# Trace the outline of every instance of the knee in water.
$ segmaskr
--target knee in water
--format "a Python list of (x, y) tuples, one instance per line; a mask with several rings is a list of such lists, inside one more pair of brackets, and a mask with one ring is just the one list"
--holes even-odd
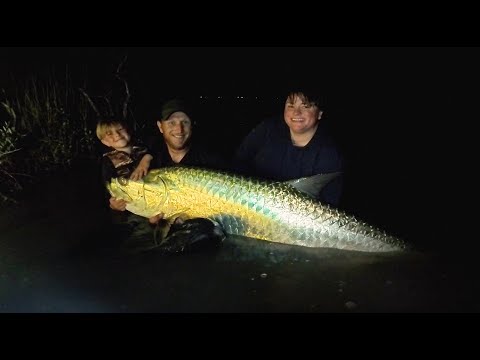
[(171, 227), (161, 247), (170, 252), (176, 252), (193, 251), (208, 248), (216, 247), (222, 243), (226, 236), (219, 224), (204, 218), (196, 218), (186, 220), (183, 222), (174, 222)]

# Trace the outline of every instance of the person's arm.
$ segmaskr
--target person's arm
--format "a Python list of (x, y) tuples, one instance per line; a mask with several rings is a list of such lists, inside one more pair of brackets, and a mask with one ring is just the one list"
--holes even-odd
[(249, 174), (251, 171), (251, 162), (260, 148), (265, 142), (267, 135), (267, 122), (264, 121), (255, 127), (244, 139), (234, 154), (233, 165), (234, 170), (244, 174)]
[(342, 172), (338, 177), (334, 179), (324, 187), (320, 193), (319, 198), (321, 202), (329, 204), (337, 208), (340, 206), (343, 189), (343, 178), (344, 164), (343, 157), (335, 146), (331, 146), (325, 153), (324, 158), (327, 162), (327, 168), (330, 170), (327, 172)]
[(158, 224), (164, 217), (164, 213), (161, 213), (149, 218), (148, 219), (149, 223), (153, 225)]
[(105, 201), (108, 201), (110, 208), (114, 210), (121, 211), (125, 211), (126, 207), (126, 203), (124, 200), (113, 197), (109, 193), (106, 188), (106, 184), (111, 181), (112, 178), (116, 176), (116, 172), (115, 168), (113, 164), (109, 158), (104, 156), (101, 160), (101, 180), (104, 186), (105, 191), (104, 193)]
[(109, 202), (109, 206), (112, 210), (121, 211), (125, 211), (126, 209), (127, 202), (126, 201), (122, 199), (118, 199), (114, 197), (110, 197)]
[(147, 139), (146, 143), (147, 153), (152, 155), (153, 157), (151, 161), (149, 166), (149, 170), (154, 169), (160, 168), (164, 166), (164, 161), (162, 157), (162, 153), (167, 150), (162, 136), (154, 135), (156, 136), (151, 136)]
[(144, 155), (135, 169), (132, 173), (130, 177), (130, 179), (135, 180), (139, 180), (143, 178), (147, 173), (149, 169), (151, 160), (154, 159), (152, 155), (148, 153)]
[(114, 166), (112, 162), (107, 156), (103, 156), (100, 160), (101, 172), (101, 181), (105, 189), (106, 189), (106, 184), (110, 182), (113, 177), (115, 177), (116, 173)]

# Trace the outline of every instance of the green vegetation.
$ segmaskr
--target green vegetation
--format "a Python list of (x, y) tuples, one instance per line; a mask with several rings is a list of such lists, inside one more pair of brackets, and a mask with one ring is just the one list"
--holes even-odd
[(3, 111), (0, 117), (0, 201), (15, 201), (14, 193), (25, 185), (44, 175), (51, 174), (60, 169), (68, 169), (76, 157), (91, 157), (95, 155), (95, 129), (96, 115), (83, 93), (73, 87), (67, 77), (63, 84), (51, 78), (43, 83), (34, 79), (30, 80), (23, 85), (19, 85), (13, 96), (8, 96), (4, 90), (1, 103)]

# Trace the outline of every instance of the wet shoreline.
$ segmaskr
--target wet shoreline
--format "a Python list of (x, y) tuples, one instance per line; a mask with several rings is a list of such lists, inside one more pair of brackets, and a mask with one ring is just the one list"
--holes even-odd
[(50, 182), (37, 188), (42, 190), (29, 194), (30, 206), (17, 208), (6, 217), (3, 209), (0, 249), (3, 255), (0, 264), (0, 312), (98, 312), (102, 313), (149, 312), (159, 313), (264, 312), (324, 313), (381, 312), (478, 312), (480, 308), (475, 299), (479, 292), (473, 259), (474, 255), (460, 251), (450, 252), (431, 247), (426, 251), (392, 254), (359, 253), (330, 249), (312, 249), (265, 242), (245, 238), (229, 237), (219, 249), (195, 253), (164, 256), (153, 251), (130, 255), (120, 252), (108, 224), (108, 212), (101, 204), (101, 189), (94, 183), (95, 175), (79, 169), (79, 173), (61, 179), (63, 183)]

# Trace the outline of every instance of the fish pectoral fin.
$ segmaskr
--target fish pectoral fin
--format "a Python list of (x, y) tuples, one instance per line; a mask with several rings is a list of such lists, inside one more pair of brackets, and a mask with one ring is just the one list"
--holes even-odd
[(305, 177), (288, 181), (286, 183), (292, 186), (303, 193), (313, 198), (317, 198), (324, 187), (331, 181), (341, 175), (341, 172), (334, 172), (332, 173), (327, 173), (314, 175), (309, 177)]

